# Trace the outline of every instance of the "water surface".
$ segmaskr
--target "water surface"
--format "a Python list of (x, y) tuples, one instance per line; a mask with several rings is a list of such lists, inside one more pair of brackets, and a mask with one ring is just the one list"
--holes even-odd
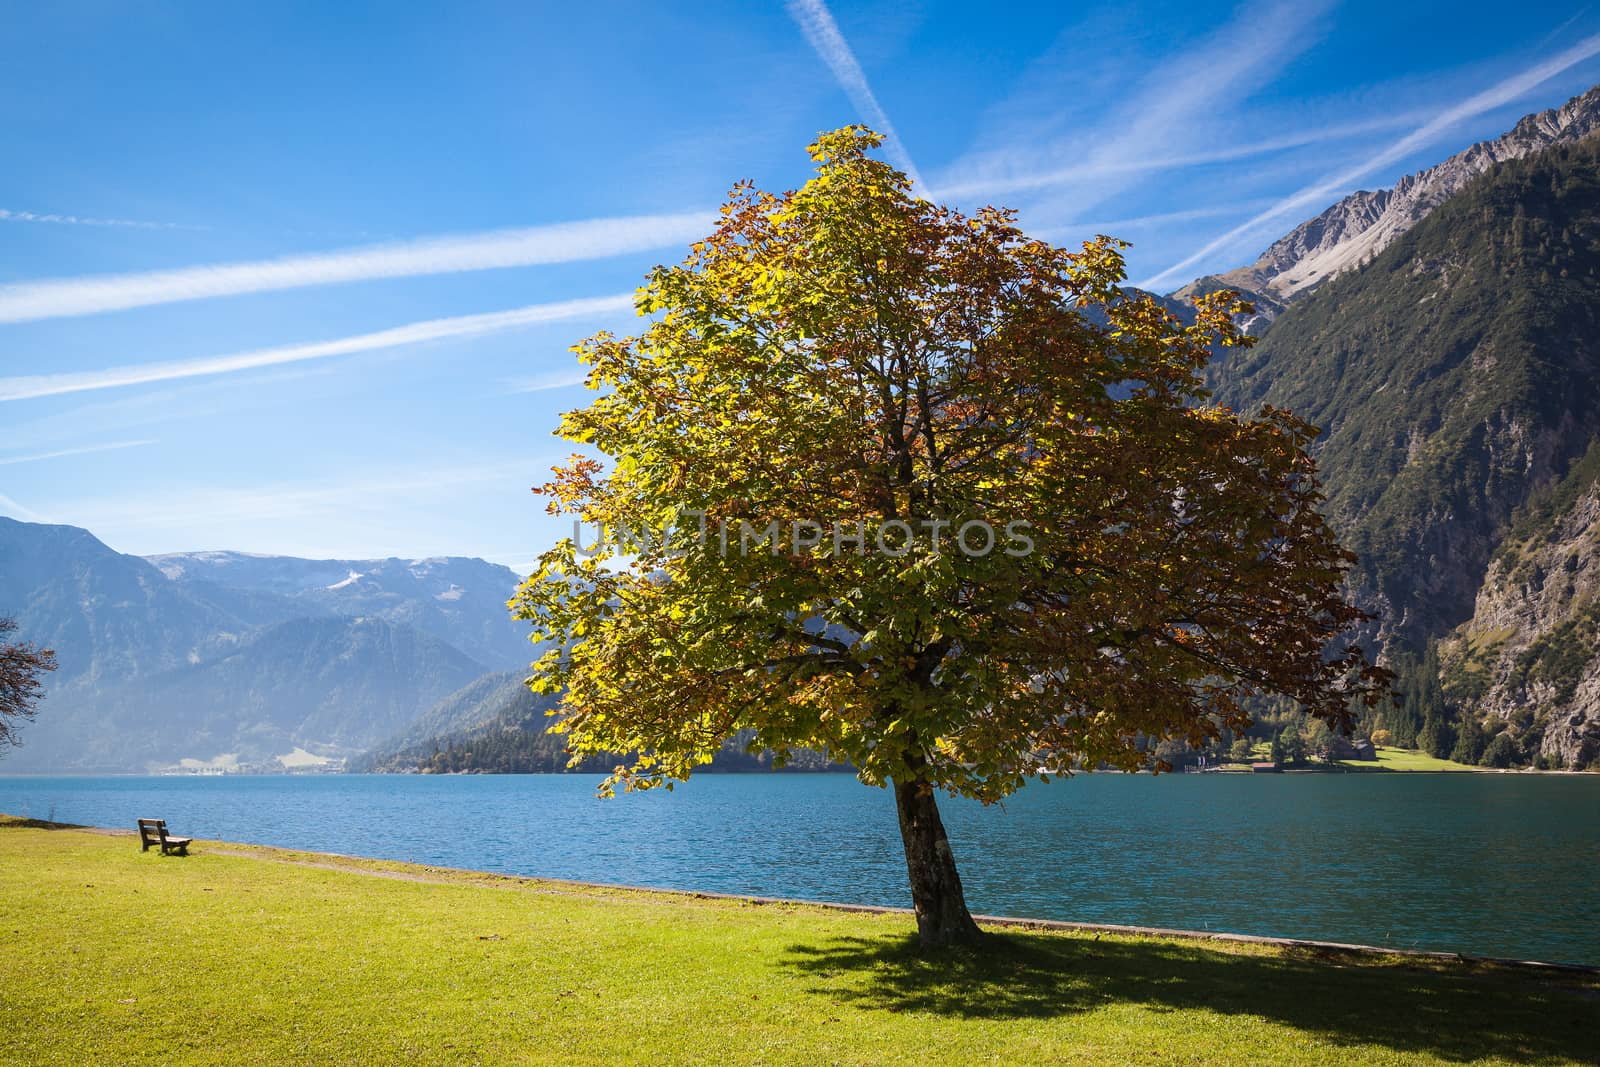
[[(1028, 787), (1001, 807), (941, 801), (973, 910), (991, 914), (1202, 929), (1600, 964), (1600, 775), (1091, 775)], [(597, 800), (593, 776), (309, 776), (178, 778), (0, 778), (0, 812), (131, 829), (138, 817), (160, 817), (185, 835), (540, 876), (651, 886), (904, 906), (909, 898), (891, 795), (843, 775), (704, 775), (674, 791)]]

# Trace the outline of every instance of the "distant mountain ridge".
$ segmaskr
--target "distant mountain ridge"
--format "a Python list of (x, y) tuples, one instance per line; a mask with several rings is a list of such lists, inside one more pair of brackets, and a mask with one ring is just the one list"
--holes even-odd
[[(351, 761), (348, 769), (359, 772), (404, 773), (548, 773), (565, 772), (610, 773), (622, 760), (613, 755), (591, 755), (572, 767), (564, 735), (549, 732), (558, 698), (533, 692), (526, 684), (526, 672), (499, 672), (485, 675), (438, 702), (398, 734)], [(773, 753), (747, 750), (754, 732), (743, 730), (727, 741), (704, 771), (773, 771)], [(851, 771), (849, 765), (835, 762), (815, 750), (798, 749), (792, 752), (786, 768), (798, 771)]]
[(22, 732), (23, 744), (0, 765), (6, 770), (102, 772), (307, 765), (354, 755), (393, 734), (431, 705), (496, 666), (528, 663), (535, 651), (504, 606), (518, 579), (509, 569), (474, 559), (315, 561), (225, 553), (185, 553), (146, 559), (115, 552), (83, 529), (0, 518), (0, 611), (16, 615), (23, 637), (55, 649), (61, 668), (50, 678), (37, 720)]
[(512, 569), (475, 558), (443, 557), (412, 559), (316, 560), (225, 551), (162, 554), (146, 559), (174, 582), (191, 588), (203, 583), (248, 593), (263, 594), (293, 602), (300, 613), (379, 617), (391, 622), (414, 626), (450, 643), (488, 667), (508, 668), (525, 666), (531, 659), (527, 628), (511, 619), (506, 604), (521, 579)]
[(69, 683), (93, 685), (112, 678), (121, 681), (165, 672), (231, 650), (258, 621), (241, 614), (231, 595), (208, 587), (185, 588), (174, 585), (143, 559), (115, 552), (84, 530), (72, 526), (30, 524), (0, 516), (0, 611), (15, 615), (28, 639), (56, 650), (59, 669), (51, 678), (52, 690)]
[(48, 728), (25, 738), (24, 754), (45, 757), (51, 767), (87, 770), (270, 767), (297, 752), (309, 763), (332, 763), (364, 749), (412, 719), (437, 698), (476, 676), (484, 668), (456, 649), (417, 629), (376, 619), (329, 617), (295, 619), (266, 628), (226, 655), (106, 691), (53, 694), (29, 734), (48, 722)]
[[(393, 736), (382, 741), (350, 763), (351, 771), (447, 773), (469, 771), (496, 773), (547, 773), (567, 770), (568, 757), (563, 737), (547, 733), (551, 721), (545, 713), (556, 706), (556, 699), (535, 694), (525, 683), (526, 672), (496, 672), (484, 675), (442, 699)], [(610, 772), (616, 760), (591, 760), (586, 770)]]
[(1436, 165), (1402, 178), (1392, 188), (1352, 193), (1274, 242), (1251, 266), (1199, 278), (1171, 294), (1181, 300), (1220, 288), (1234, 288), (1255, 302), (1267, 322), (1287, 306), (1327, 280), (1373, 259), (1403, 234), (1481, 174), (1497, 164), (1534, 154), (1555, 145), (1574, 143), (1600, 130), (1600, 85), (1560, 106), (1522, 118), (1507, 134), (1474, 144)]

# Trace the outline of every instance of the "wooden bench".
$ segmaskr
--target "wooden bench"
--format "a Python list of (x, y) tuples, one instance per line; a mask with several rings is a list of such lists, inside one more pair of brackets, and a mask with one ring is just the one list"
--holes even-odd
[(153, 846), (159, 846), (162, 855), (173, 854), (186, 856), (188, 847), (193, 838), (169, 836), (164, 819), (137, 819), (142, 844), (141, 851), (146, 851)]

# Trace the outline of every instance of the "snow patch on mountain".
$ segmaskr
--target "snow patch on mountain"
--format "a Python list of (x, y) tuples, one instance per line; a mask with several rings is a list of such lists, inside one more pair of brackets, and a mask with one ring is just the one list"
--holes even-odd
[(327, 590), (338, 590), (346, 588), (359, 581), (364, 576), (360, 571), (350, 570), (347, 577), (335, 583), (325, 586)]

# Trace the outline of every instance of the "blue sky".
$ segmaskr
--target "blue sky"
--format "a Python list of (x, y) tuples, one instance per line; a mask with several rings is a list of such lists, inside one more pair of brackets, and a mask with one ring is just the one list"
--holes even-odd
[(736, 178), (785, 189), (806, 178), (805, 146), (817, 131), (861, 120), (893, 134), (887, 154), (917, 175), (922, 192), (970, 209), (988, 201), (1018, 207), (1029, 230), (1067, 244), (1104, 230), (1132, 240), (1131, 279), (1170, 290), (1198, 274), (1248, 263), (1275, 237), (1353, 188), (1382, 186), (1600, 82), (1600, 11), (1577, 4), (1480, 5), (1387, 3), (1007, 5), (1003, 18), (979, 3), (797, 2), (767, 4), (199, 4), (8, 4), (0, 86), (7, 164), (0, 168), (0, 514), (86, 526), (118, 550), (138, 553), (221, 548), (315, 556), (478, 555), (522, 567), (565, 530), (528, 491), (568, 449), (550, 435), (558, 412), (584, 403), (569, 345), (600, 328), (630, 329), (625, 298), (651, 264), (677, 259)]

